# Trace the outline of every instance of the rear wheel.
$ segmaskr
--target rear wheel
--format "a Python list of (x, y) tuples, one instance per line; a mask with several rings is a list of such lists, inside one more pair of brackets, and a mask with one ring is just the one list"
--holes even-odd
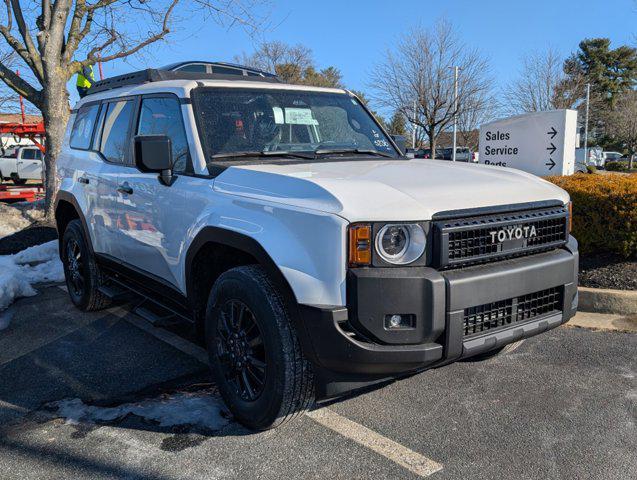
[(518, 340), (520, 341), (513, 342), (502, 347), (497, 348), (468, 358), (463, 360), (469, 362), (475, 362), (487, 360), (496, 356), (500, 354), (504, 354), (509, 353), (517, 349), (525, 340)]
[(210, 358), (211, 368), (221, 394), (235, 418), (249, 428), (262, 430), (275, 427), (307, 410), (314, 400), (313, 380), (310, 366), (303, 355), (288, 312), (281, 296), (261, 267), (252, 265), (234, 268), (222, 274), (216, 282), (210, 294), (206, 312), (206, 342)]
[(80, 309), (86, 311), (100, 310), (106, 307), (111, 301), (98, 290), (103, 281), (93, 256), (89, 249), (80, 220), (72, 220), (68, 225), (63, 235), (61, 255), (63, 264), (67, 288), (72, 302)]
[(12, 179), (13, 183), (17, 186), (21, 186), (26, 184), (27, 183), (27, 179), (23, 179), (16, 177), (12, 177)]

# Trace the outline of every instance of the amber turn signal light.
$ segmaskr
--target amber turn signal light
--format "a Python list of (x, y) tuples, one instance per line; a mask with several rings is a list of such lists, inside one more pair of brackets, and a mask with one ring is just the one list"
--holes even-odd
[(371, 230), (371, 225), (367, 224), (354, 224), (349, 226), (349, 266), (363, 266), (371, 264), (371, 252), (372, 244), (371, 240), (372, 234)]
[(572, 208), (573, 202), (571, 201), (569, 201), (568, 206), (568, 232), (570, 233), (572, 230)]

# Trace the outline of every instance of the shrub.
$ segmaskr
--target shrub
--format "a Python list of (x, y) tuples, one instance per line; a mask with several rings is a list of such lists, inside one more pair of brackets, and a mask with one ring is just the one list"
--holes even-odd
[(597, 167), (592, 165), (587, 165), (586, 167), (587, 173), (592, 174), (596, 173), (597, 171)]
[(593, 253), (610, 252), (617, 253), (627, 258), (637, 256), (637, 174), (623, 175), (612, 174), (602, 175), (585, 175), (577, 174), (572, 176), (556, 177), (547, 177), (548, 180), (566, 190), (570, 195), (573, 205), (573, 235), (577, 238), (582, 253)]
[(609, 171), (616, 171), (623, 172), (628, 170), (628, 165), (620, 162), (614, 161), (610, 161), (612, 162), (606, 162), (605, 165), (605, 169)]

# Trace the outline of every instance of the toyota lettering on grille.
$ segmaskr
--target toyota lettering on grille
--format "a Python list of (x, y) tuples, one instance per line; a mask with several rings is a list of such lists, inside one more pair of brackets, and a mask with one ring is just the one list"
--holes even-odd
[(488, 232), (491, 236), (491, 243), (501, 243), (510, 240), (516, 240), (529, 239), (537, 236), (536, 226), (532, 225), (530, 226), (516, 226), (506, 227)]

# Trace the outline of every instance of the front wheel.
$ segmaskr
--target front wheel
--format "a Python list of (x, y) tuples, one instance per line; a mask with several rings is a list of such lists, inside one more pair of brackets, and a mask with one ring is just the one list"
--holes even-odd
[(313, 379), (310, 365), (303, 355), (289, 313), (281, 296), (262, 267), (251, 265), (234, 268), (222, 274), (213, 286), (208, 301), (205, 320), (206, 342), (212, 371), (222, 396), (229, 409), (238, 421), (251, 429), (262, 430), (275, 427), (307, 410), (314, 401)]

